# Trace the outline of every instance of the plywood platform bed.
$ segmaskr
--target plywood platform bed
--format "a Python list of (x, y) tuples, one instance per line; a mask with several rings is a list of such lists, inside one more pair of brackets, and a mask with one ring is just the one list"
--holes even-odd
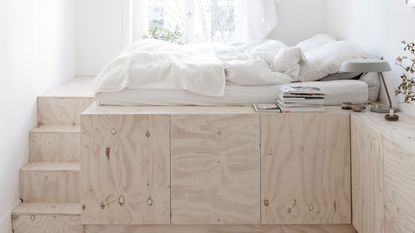
[(82, 222), (93, 232), (130, 232), (356, 232), (351, 225), (350, 128), (350, 115), (333, 109), (325, 113), (293, 114), (258, 114), (250, 107), (106, 107), (93, 105), (81, 115), (81, 184)]
[(386, 123), (381, 115), (373, 113), (353, 113), (329, 106), (325, 113), (257, 113), (249, 106), (96, 106), (90, 88), (90, 79), (76, 78), (38, 98), (38, 127), (30, 132), (30, 163), (20, 171), (20, 196), (23, 202), (12, 211), (14, 232), (25, 233), (55, 232), (60, 233), (155, 233), (210, 232), (237, 233), (243, 232), (266, 233), (325, 233), (376, 232), (386, 228), (391, 232), (404, 232), (414, 226), (414, 180), (415, 123), (413, 119), (402, 114), (400, 123)]
[[(239, 48), (229, 48), (218, 51), (212, 56), (211, 49), (172, 45), (157, 41), (143, 41), (137, 43), (109, 64), (95, 80), (97, 103), (88, 108), (81, 116), (81, 221), (87, 232), (307, 232), (356, 232), (352, 224), (351, 203), (350, 114), (330, 106), (325, 113), (280, 114), (276, 113), (261, 114), (253, 111), (252, 103), (275, 103), (281, 93), (281, 86), (313, 86), (322, 88), (326, 95), (325, 105), (338, 105), (345, 101), (364, 103), (369, 100), (369, 88), (367, 82), (356, 80), (340, 80), (329, 82), (307, 82), (307, 76), (327, 75), (324, 71), (318, 74), (309, 71), (301, 73), (302, 52), (300, 48), (281, 48), (275, 66), (284, 68), (284, 62), (292, 61), (285, 70), (274, 70), (267, 68), (269, 61), (251, 57), (262, 49), (262, 53), (270, 55), (279, 46), (278, 42), (270, 41)], [(356, 45), (339, 43), (345, 52)], [(364, 56), (359, 49), (352, 56)], [(303, 82), (291, 84), (296, 78)], [(239, 61), (233, 61), (236, 52)]]

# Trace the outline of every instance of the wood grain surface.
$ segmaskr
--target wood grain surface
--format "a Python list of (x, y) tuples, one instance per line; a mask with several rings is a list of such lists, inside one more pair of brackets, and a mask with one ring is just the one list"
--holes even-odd
[(85, 207), (81, 217), (84, 224), (170, 224), (170, 118), (166, 115), (89, 115), (82, 117), (81, 136), (81, 148), (82, 180), (81, 185), (82, 196), (81, 204)]
[(397, 144), (386, 139), (384, 139), (384, 169), (385, 178), (384, 182), (385, 190), (385, 232), (390, 233), (415, 233), (415, 151), (407, 151)]
[(79, 202), (80, 198), (80, 163), (31, 163), (20, 170), (20, 198), (25, 202)]
[(79, 203), (71, 202), (61, 203), (57, 202), (32, 202), (30, 203), (21, 203), (12, 211), (12, 215), (33, 215), (31, 214), (38, 215), (74, 215), (79, 217), (81, 213), (81, 207)]
[(39, 126), (50, 125), (80, 125), (80, 114), (86, 109), (95, 101), (94, 98), (82, 97), (39, 97), (37, 104), (37, 117)]
[(29, 135), (30, 140), (29, 141), (29, 162), (80, 162), (80, 131), (79, 127), (60, 127), (62, 128), (54, 127), (45, 127), (37, 128), (31, 131)]
[(381, 133), (371, 127), (361, 120), (352, 116), (351, 126), (352, 140), (352, 187), (353, 209), (353, 226), (361, 233), (368, 233), (383, 232), (384, 228), (384, 205), (383, 166), (383, 154), (382, 137)]
[(12, 225), (14, 233), (83, 233), (85, 228), (81, 224), (80, 216), (76, 216), (54, 215), (13, 215), (12, 218)]
[(260, 115), (245, 115), (172, 115), (172, 155), (171, 160), (172, 174), (171, 180), (172, 184), (171, 202), (172, 224), (260, 224)]
[(167, 226), (105, 226), (95, 226), (87, 225), (85, 229), (85, 233), (357, 233), (352, 225), (205, 225), (179, 226), (175, 225)]
[(350, 137), (349, 118), (348, 114), (332, 114), (328, 113), (320, 114), (263, 114), (261, 122), (262, 166), (261, 170), (262, 182), (262, 224), (351, 224), (350, 158)]

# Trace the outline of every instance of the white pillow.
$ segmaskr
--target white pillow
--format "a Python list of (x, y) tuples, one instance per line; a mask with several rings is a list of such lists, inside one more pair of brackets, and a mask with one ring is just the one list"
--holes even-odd
[(329, 35), (325, 34), (317, 34), (311, 38), (301, 42), (295, 47), (297, 47), (301, 48), (304, 53), (306, 53), (312, 50), (320, 48), (325, 45), (335, 42), (336, 42), (336, 39), (333, 37)]
[(302, 66), (300, 71), (299, 80), (303, 82), (319, 80), (331, 74), (338, 73), (340, 69), (343, 62), (354, 59), (361, 59), (368, 58), (369, 54), (363, 49), (355, 43), (346, 41), (340, 41), (328, 44), (318, 49), (315, 49), (305, 53), (306, 60)]
[(377, 102), (378, 101), (381, 88), (381, 84), (380, 82), (378, 73), (367, 73), (367, 74), (362, 76), (360, 79), (360, 80), (365, 82), (368, 84), (369, 92), (369, 101), (373, 102)]
[(285, 47), (280, 50), (278, 54), (274, 57), (272, 66), (271, 67), (273, 71), (282, 73), (286, 74), (290, 76), (296, 81), (298, 80), (298, 77), (300, 73), (300, 68), (301, 68), (300, 64), (305, 58), (300, 48), (296, 47)]

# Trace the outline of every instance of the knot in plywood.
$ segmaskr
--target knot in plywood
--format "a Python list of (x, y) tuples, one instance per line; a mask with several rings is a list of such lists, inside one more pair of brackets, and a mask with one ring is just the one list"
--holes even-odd
[(123, 206), (125, 203), (125, 197), (122, 195), (120, 196), (118, 201), (120, 206)]
[(112, 135), (116, 135), (117, 133), (117, 129), (113, 128), (111, 131)]
[(147, 201), (147, 204), (150, 208), (153, 204), (153, 201), (151, 197), (149, 197)]
[(110, 156), (111, 150), (109, 147), (107, 147), (105, 153), (106, 158), (109, 160), (110, 160)]

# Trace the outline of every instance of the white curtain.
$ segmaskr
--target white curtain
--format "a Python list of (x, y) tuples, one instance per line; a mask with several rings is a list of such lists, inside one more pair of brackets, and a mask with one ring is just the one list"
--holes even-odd
[(266, 38), (277, 25), (278, 21), (277, 14), (277, 8), (279, 5), (279, 0), (235, 0), (235, 16), (236, 28), (232, 40), (236, 42), (241, 41), (245, 41), (260, 40)]

